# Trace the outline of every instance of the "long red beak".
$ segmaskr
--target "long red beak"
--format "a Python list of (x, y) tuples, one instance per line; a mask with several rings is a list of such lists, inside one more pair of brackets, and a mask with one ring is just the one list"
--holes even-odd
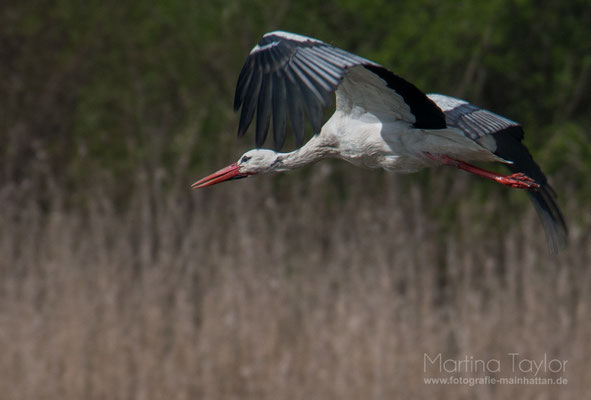
[(197, 189), (217, 184), (228, 180), (235, 179), (243, 178), (248, 176), (248, 174), (244, 174), (239, 172), (239, 166), (237, 163), (233, 163), (233, 164), (221, 169), (214, 173), (192, 184), (192, 189)]

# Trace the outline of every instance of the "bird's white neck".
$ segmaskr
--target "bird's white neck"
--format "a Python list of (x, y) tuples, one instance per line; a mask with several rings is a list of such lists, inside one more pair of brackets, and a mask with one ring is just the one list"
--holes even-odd
[(291, 152), (285, 153), (277, 153), (277, 160), (273, 169), (273, 171), (280, 172), (286, 171), (305, 166), (305, 165), (313, 163), (327, 157), (333, 156), (337, 153), (333, 142), (321, 135), (315, 135), (302, 147)]

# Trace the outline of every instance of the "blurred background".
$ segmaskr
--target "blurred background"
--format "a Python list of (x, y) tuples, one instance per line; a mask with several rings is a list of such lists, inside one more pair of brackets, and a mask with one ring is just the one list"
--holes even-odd
[[(228, 1), (92, 2), (40, 0), (4, 3), (0, 8), (0, 386), (3, 399), (291, 399), (430, 398), (453, 399), (526, 398), (581, 399), (588, 393), (591, 322), (591, 186), (591, 8), (588, 1), (460, 1), (424, 0)], [(555, 188), (570, 229), (570, 245), (559, 256), (549, 256), (541, 224), (524, 191), (511, 190), (449, 167), (405, 176), (359, 169), (334, 159), (281, 176), (261, 176), (193, 192), (189, 184), (231, 162), (255, 143), (252, 135), (236, 140), (237, 115), (232, 112), (233, 90), (243, 61), (263, 33), (277, 28), (316, 37), (380, 63), (424, 90), (458, 96), (524, 124), (525, 142)], [(500, 359), (504, 369), (495, 375), (465, 370), (454, 375), (467, 378), (488, 375), (533, 377), (533, 373), (512, 373), (507, 353), (518, 353), (528, 358), (569, 360), (565, 372), (542, 371), (536, 376), (568, 378), (568, 385), (426, 385), (424, 377), (451, 375), (424, 369), (424, 354), (453, 359)]]

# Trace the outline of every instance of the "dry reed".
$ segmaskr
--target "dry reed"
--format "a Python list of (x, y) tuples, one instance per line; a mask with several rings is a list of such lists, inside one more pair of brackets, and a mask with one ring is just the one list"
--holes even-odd
[[(575, 217), (570, 248), (556, 258), (547, 256), (542, 230), (532, 209), (502, 229), (478, 222), (487, 213), (498, 213), (500, 199), (489, 199), (483, 206), (461, 207), (455, 218), (453, 235), (428, 214), (440, 204), (461, 199), (465, 178), (447, 192), (447, 186), (435, 187), (433, 198), (426, 198), (414, 185), (406, 189), (393, 177), (383, 191), (364, 196), (363, 183), (371, 173), (359, 172), (355, 181), (359, 191), (349, 192), (344, 200), (334, 202), (319, 193), (323, 180), (297, 184), (294, 177), (279, 191), (271, 179), (246, 180), (182, 196), (167, 196), (154, 189), (140, 191), (124, 211), (99, 195), (85, 208), (68, 209), (57, 202), (42, 210), (35, 202), (17, 201), (5, 192), (0, 217), (0, 350), (0, 392), (5, 399), (387, 399), (399, 398), (482, 399), (502, 398), (581, 399), (588, 393), (591, 323), (588, 316), (591, 299), (589, 210), (577, 204), (567, 204), (567, 216)], [(504, 359), (513, 351), (535, 360), (547, 356), (569, 361), (564, 372), (568, 385), (428, 385), (424, 377), (451, 375), (424, 373), (424, 353), (452, 358)], [(505, 362), (498, 376), (511, 375)], [(455, 376), (472, 377), (481, 373), (461, 372)]]

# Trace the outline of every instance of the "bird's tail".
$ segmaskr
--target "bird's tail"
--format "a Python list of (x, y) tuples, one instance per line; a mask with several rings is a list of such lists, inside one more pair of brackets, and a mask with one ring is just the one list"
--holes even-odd
[(533, 159), (527, 148), (521, 142), (522, 132), (520, 127), (518, 131), (507, 130), (494, 134), (497, 144), (497, 148), (495, 154), (514, 163), (506, 165), (514, 173), (520, 172), (525, 174), (536, 181), (541, 187), (536, 191), (530, 190), (528, 193), (539, 216), (544, 227), (550, 253), (554, 254), (564, 248), (567, 242), (568, 234), (568, 230), (563, 216), (556, 202), (556, 194), (549, 184), (546, 177), (543, 173), (538, 165)]

